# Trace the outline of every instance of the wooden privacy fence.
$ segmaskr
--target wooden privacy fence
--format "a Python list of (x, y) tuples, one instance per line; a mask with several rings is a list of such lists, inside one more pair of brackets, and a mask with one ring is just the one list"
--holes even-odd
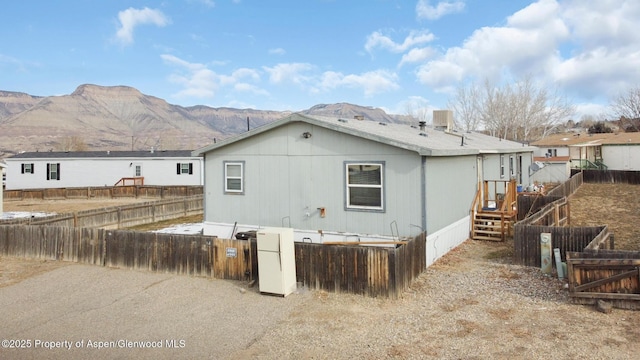
[[(219, 239), (210, 236), (170, 234), (89, 228), (75, 228), (50, 226), (13, 225), (0, 227), (0, 255), (45, 260), (56, 260), (112, 267), (197, 276), (242, 280), (246, 277), (244, 269), (246, 260), (241, 256), (246, 253), (247, 242)], [(229, 246), (235, 247), (238, 256), (226, 259), (224, 264), (214, 264), (214, 260), (219, 258), (219, 254), (224, 254)]]
[(149, 186), (151, 185), (139, 186), (131, 185), (129, 186), (66, 188), (36, 189), (4, 190), (4, 196), (5, 201), (30, 199), (67, 199), (114, 198), (131, 197), (135, 198), (142, 197), (162, 198), (191, 196), (196, 195), (203, 195), (203, 186)]
[(586, 250), (582, 252), (567, 252), (567, 264), (569, 287), (569, 292), (572, 302), (582, 304), (593, 304), (599, 300), (608, 300), (614, 307), (628, 309), (640, 310), (640, 251), (624, 251), (602, 250), (594, 251)]
[(608, 232), (607, 226), (593, 227), (570, 227), (570, 207), (567, 197), (574, 193), (583, 182), (582, 174), (578, 173), (564, 183), (556, 187), (545, 196), (531, 196), (527, 200), (525, 196), (519, 196), (519, 209), (530, 209), (525, 218), (517, 222), (514, 227), (514, 263), (520, 265), (540, 267), (541, 263), (540, 233), (551, 233), (552, 243), (552, 248), (559, 248), (563, 259), (567, 251), (581, 251), (599, 234), (604, 231)]
[(622, 170), (588, 170), (572, 169), (571, 172), (572, 176), (576, 176), (573, 174), (582, 174), (584, 182), (589, 183), (615, 183), (636, 184), (640, 184), (640, 171)]
[[(564, 227), (533, 225), (519, 226), (516, 223), (514, 234), (514, 263), (520, 265), (536, 267), (541, 267), (540, 233), (551, 233), (552, 248), (559, 248), (561, 253), (561, 258), (564, 259), (568, 251), (581, 251), (593, 241), (599, 235), (605, 233), (612, 239), (613, 234), (610, 234), (606, 226), (590, 227)], [(553, 265), (555, 268), (555, 261)]]
[(520, 225), (521, 227), (529, 225), (560, 226), (568, 226), (570, 219), (570, 211), (569, 202), (565, 196), (546, 205), (536, 212), (516, 224), (516, 226)]
[(553, 196), (538, 194), (530, 194), (520, 194), (517, 198), (517, 206), (518, 212), (517, 217), (517, 221), (521, 221), (535, 213), (539, 211), (548, 204), (553, 202), (562, 198), (562, 196)]
[(583, 172), (579, 172), (572, 175), (568, 180), (547, 192), (546, 196), (554, 196), (567, 197), (571, 195), (576, 192), (578, 188), (582, 185), (584, 181)]
[(375, 297), (379, 296), (393, 298), (398, 298), (400, 294), (408, 289), (412, 281), (426, 269), (426, 233), (411, 240), (406, 244), (395, 247), (382, 247), (355, 245), (328, 245), (305, 243), (295, 243), (297, 281), (311, 289), (324, 290), (331, 292), (360, 294)]
[[(255, 241), (224, 239), (199, 235), (184, 235), (89, 228), (78, 228), (54, 226), (19, 225), (0, 225), (0, 255), (38, 259), (67, 261), (104, 266), (235, 280), (253, 280), (259, 277), (257, 270), (257, 249)], [(325, 245), (302, 243), (295, 243), (297, 281), (312, 289), (396, 298), (409, 287), (412, 281), (426, 269), (426, 235), (422, 234), (403, 245), (396, 247)]]
[(198, 195), (181, 198), (175, 198), (110, 207), (99, 209), (88, 210), (42, 217), (23, 218), (0, 220), (0, 225), (20, 224), (74, 227), (86, 227), (123, 228), (186, 216), (203, 214), (203, 197)]

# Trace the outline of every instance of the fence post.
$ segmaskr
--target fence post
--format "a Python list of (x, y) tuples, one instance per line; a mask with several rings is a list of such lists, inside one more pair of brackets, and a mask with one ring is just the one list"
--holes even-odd
[(552, 248), (551, 242), (552, 244), (551, 233), (540, 233), (540, 245), (541, 265), (541, 269), (543, 274), (551, 275), (552, 270), (552, 262), (551, 258)]

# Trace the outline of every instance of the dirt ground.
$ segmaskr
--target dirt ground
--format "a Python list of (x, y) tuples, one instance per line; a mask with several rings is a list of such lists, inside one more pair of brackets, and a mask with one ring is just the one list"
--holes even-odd
[[(564, 281), (542, 275), (538, 269), (512, 265), (513, 242), (502, 243), (467, 241), (426, 270), (400, 299), (394, 300), (312, 291), (274, 301), (242, 283), (145, 273), (80, 265), (7, 258), (0, 258), (0, 313), (4, 320), (0, 330), (0, 338), (86, 339), (153, 338), (187, 338), (187, 346), (179, 351), (165, 349), (161, 351), (109, 349), (102, 351), (25, 351), (0, 349), (0, 358), (115, 358), (130, 357), (159, 359), (164, 358), (289, 359), (383, 359), (545, 359), (549, 358), (576, 359), (631, 359), (640, 352), (640, 311), (614, 309), (610, 314), (599, 313), (591, 306), (570, 304)], [(638, 186), (585, 184), (570, 199), (572, 225), (609, 225), (615, 236), (616, 248), (638, 250), (638, 230), (634, 228), (639, 214)], [(95, 283), (108, 290), (106, 299), (96, 296)], [(91, 204), (64, 204), (79, 211)], [(37, 304), (35, 315), (26, 308)], [(80, 284), (87, 284), (85, 289), (75, 289)], [(82, 323), (98, 325), (83, 328)], [(61, 289), (73, 290), (70, 296)]]
[(145, 202), (153, 200), (146, 198), (123, 198), (109, 199), (111, 198), (97, 199), (91, 199), (48, 200), (34, 199), (4, 201), (2, 209), (6, 212), (36, 212), (59, 213), (66, 213), (115, 206), (127, 205), (138, 202)]
[(640, 251), (640, 226), (638, 226), (640, 218), (640, 185), (616, 184), (586, 184), (581, 185), (577, 192), (570, 197), (570, 220), (572, 226), (596, 226), (607, 225), (614, 236), (615, 248), (621, 250), (627, 250)]

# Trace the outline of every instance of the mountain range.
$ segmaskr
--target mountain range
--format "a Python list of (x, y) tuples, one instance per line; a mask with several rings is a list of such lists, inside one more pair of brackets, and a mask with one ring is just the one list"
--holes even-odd
[[(194, 149), (282, 118), (289, 115), (291, 111), (279, 111), (226, 108), (215, 108), (202, 105), (187, 107), (169, 104), (163, 99), (143, 94), (137, 89), (126, 86), (104, 86), (84, 84), (68, 95), (56, 96), (35, 96), (18, 92), (0, 91), (0, 158), (26, 151), (130, 150), (146, 150), (152, 148), (160, 150), (183, 150)], [(361, 116), (368, 120), (380, 122), (408, 122), (408, 116), (386, 114), (382, 109), (345, 103), (317, 105), (300, 113), (350, 118)]]

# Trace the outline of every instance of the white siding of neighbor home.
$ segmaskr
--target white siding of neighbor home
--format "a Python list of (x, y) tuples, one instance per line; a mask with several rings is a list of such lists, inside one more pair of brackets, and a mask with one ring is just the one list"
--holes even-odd
[(544, 167), (532, 174), (532, 180), (542, 184), (549, 183), (560, 183), (564, 182), (570, 178), (570, 162), (544, 162)]
[[(413, 152), (301, 122), (294, 122), (231, 144), (206, 154), (205, 169), (205, 220), (220, 223), (254, 224), (258, 226), (283, 226), (318, 231), (335, 231), (387, 235), (397, 235), (396, 228), (401, 236), (419, 235), (422, 216), (420, 196), (421, 157)], [(384, 162), (384, 211), (354, 211), (345, 209), (345, 161)], [(244, 165), (244, 194), (224, 194), (224, 178), (223, 165), (224, 161), (242, 161)], [(300, 135), (307, 131), (313, 135), (307, 139)], [(325, 208), (326, 216), (321, 218), (319, 208)]]
[[(4, 213), (3, 212), (3, 186), (1, 182), (0, 184), (0, 214)], [(5, 170), (5, 166), (4, 164), (0, 164), (0, 181), (2, 181), (2, 175)]]
[(545, 157), (547, 153), (548, 153), (550, 149), (552, 153), (551, 156), (569, 156), (569, 148), (566, 146), (541, 146), (536, 148), (534, 152), (534, 156), (537, 157)]
[[(52, 188), (113, 186), (123, 177), (135, 177), (135, 165), (141, 165), (145, 185), (165, 186), (176, 185), (202, 185), (202, 160), (198, 158), (187, 158), (54, 158), (44, 159), (26, 158), (6, 159), (8, 165), (6, 190), (21, 189)], [(47, 180), (47, 164), (60, 164), (60, 180)], [(177, 174), (177, 163), (192, 163), (193, 174)], [(21, 164), (34, 164), (34, 173), (21, 173)]]
[(606, 165), (608, 170), (625, 170), (636, 171), (640, 170), (640, 145), (631, 144), (627, 145), (612, 145), (606, 144), (602, 146), (602, 156), (604, 164)]

